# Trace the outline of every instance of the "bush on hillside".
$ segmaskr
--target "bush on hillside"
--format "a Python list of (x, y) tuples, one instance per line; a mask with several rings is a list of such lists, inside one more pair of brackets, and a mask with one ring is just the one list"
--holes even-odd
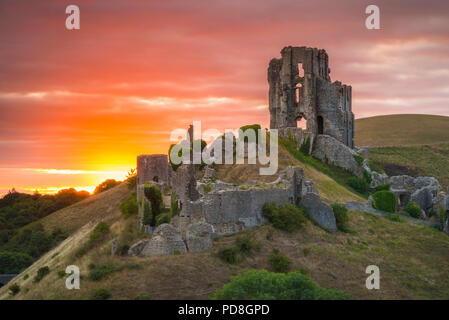
[(20, 287), (17, 283), (13, 283), (15, 284), (10, 285), (8, 289), (9, 289), (9, 294), (13, 296), (17, 295), (20, 291)]
[(230, 264), (234, 264), (237, 263), (238, 259), (238, 252), (236, 248), (234, 247), (223, 247), (225, 248), (220, 248), (217, 254), (218, 258), (219, 258), (223, 261)]
[(420, 218), (421, 210), (419, 204), (413, 201), (410, 201), (406, 206), (405, 211), (412, 217), (416, 218)]
[(347, 181), (347, 185), (348, 185), (356, 191), (362, 194), (363, 194), (367, 193), (369, 185), (368, 184), (365, 180), (354, 176), (351, 176)]
[(130, 190), (134, 190), (136, 188), (137, 184), (137, 170), (134, 168), (132, 168), (128, 173), (125, 180)]
[(107, 234), (110, 232), (110, 229), (108, 224), (102, 221), (95, 226), (95, 227), (90, 237), (88, 244), (91, 246), (93, 245), (101, 239)]
[(113, 264), (104, 264), (98, 265), (91, 263), (89, 266), (89, 270), (90, 268), (88, 279), (94, 281), (98, 281), (106, 277), (119, 269), (117, 266)]
[(170, 223), (171, 219), (170, 213), (168, 212), (164, 213), (163, 213), (158, 216), (157, 215), (156, 222), (156, 226), (158, 226), (165, 223)]
[(349, 295), (339, 290), (328, 289), (324, 289), (315, 284), (313, 280), (308, 276), (297, 271), (286, 274), (269, 272), (265, 270), (250, 270), (242, 275), (232, 278), (231, 282), (225, 285), (221, 290), (217, 290), (212, 298), (219, 300), (314, 300), (339, 300), (348, 299)]
[(174, 192), (171, 193), (170, 202), (170, 213), (171, 217), (173, 217), (177, 215), (180, 211), (178, 204), (178, 201), (176, 196)]
[(311, 141), (310, 137), (307, 137), (301, 145), (300, 149), (299, 151), (305, 155), (309, 155), (310, 151), (310, 147)]
[(285, 254), (279, 250), (277, 249), (273, 249), (270, 253), (268, 260), (269, 263), (272, 271), (280, 273), (287, 273), (290, 269), (292, 262), (292, 260)]
[(136, 192), (132, 192), (130, 196), (124, 201), (120, 204), (120, 210), (122, 213), (125, 219), (129, 218), (130, 216), (138, 213), (137, 199)]
[(396, 198), (393, 192), (384, 190), (376, 192), (372, 196), (374, 201), (373, 202), (373, 207), (376, 209), (388, 212), (394, 213), (396, 210)]
[(50, 273), (50, 270), (48, 266), (44, 266), (39, 269), (38, 270), (37, 274), (34, 279), (34, 282), (40, 282), (44, 277)]
[(111, 294), (107, 289), (101, 288), (93, 291), (90, 295), (89, 299), (92, 300), (106, 300), (110, 298), (111, 298), (112, 295)]
[(357, 153), (352, 155), (354, 156), (353, 157), (357, 163), (361, 166), (363, 165), (364, 158), (359, 154)]
[(157, 217), (161, 214), (163, 202), (162, 195), (160, 188), (156, 185), (152, 184), (145, 184), (144, 189), (144, 194), (146, 198), (147, 198), (151, 205), (150, 207), (151, 213), (151, 220), (149, 224), (152, 226), (155, 226)]
[(274, 202), (268, 202), (264, 204), (262, 212), (265, 218), (266, 218), (272, 223), (274, 227), (289, 232), (293, 232), (303, 228), (306, 222), (306, 219), (302, 210), (299, 208), (291, 204), (288, 204), (277, 207)]
[(98, 185), (95, 189), (93, 194), (98, 194), (105, 191), (110, 189), (120, 184), (121, 182), (122, 181), (117, 181), (114, 179), (108, 179)]
[(0, 274), (17, 274), (24, 270), (33, 263), (33, 258), (27, 254), (22, 253), (18, 252), (0, 252)]
[(335, 203), (331, 205), (335, 217), (338, 230), (339, 230), (343, 232), (348, 232), (349, 230), (348, 226), (347, 225), (349, 219), (348, 216), (348, 210), (344, 204), (339, 203)]
[(375, 187), (374, 188), (375, 192), (384, 190), (389, 191), (391, 186), (391, 183), (387, 183), (389, 184), (382, 184), (378, 185)]
[(251, 256), (254, 250), (258, 247), (256, 243), (248, 236), (239, 236), (235, 241), (235, 246), (239, 253), (240, 252), (242, 255), (247, 256)]

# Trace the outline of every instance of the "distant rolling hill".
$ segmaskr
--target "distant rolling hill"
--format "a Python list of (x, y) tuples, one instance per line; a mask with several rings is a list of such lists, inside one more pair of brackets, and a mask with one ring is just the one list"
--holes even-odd
[(358, 119), (355, 122), (355, 142), (356, 146), (369, 146), (373, 147), (388, 146), (421, 145), (449, 142), (449, 117), (445, 116), (412, 114), (400, 114), (398, 115), (390, 115), (380, 116)]
[(449, 117), (430, 115), (402, 114), (381, 116), (359, 119), (355, 120), (355, 146), (370, 146), (370, 165), (372, 169), (392, 175), (408, 174), (414, 176), (435, 176), (443, 186), (449, 186), (449, 139)]

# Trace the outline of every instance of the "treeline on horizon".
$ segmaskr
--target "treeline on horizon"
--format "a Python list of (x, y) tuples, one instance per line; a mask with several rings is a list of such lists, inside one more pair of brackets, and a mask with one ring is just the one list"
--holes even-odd
[[(54, 212), (74, 204), (91, 196), (90, 192), (84, 191), (78, 191), (73, 188), (61, 190), (55, 194), (49, 194), (43, 195), (36, 192), (33, 194), (21, 193), (12, 189), (2, 198), (0, 198), (0, 274), (13, 273), (18, 273), (30, 265), (43, 254), (55, 246), (61, 241), (69, 236), (62, 228), (57, 228), (48, 233), (39, 220)], [(107, 190), (121, 183), (113, 179), (108, 179), (97, 186), (93, 194), (97, 194)]]

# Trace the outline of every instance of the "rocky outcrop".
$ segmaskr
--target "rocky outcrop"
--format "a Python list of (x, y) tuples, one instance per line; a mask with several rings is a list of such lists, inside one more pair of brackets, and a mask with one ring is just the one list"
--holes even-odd
[(308, 210), (310, 216), (318, 225), (327, 230), (333, 232), (337, 231), (336, 220), (332, 208), (328, 205), (321, 201), (318, 195), (314, 193), (308, 193), (302, 197), (301, 204), (305, 206)]
[(212, 225), (204, 222), (198, 222), (188, 226), (186, 234), (186, 241), (187, 247), (189, 252), (203, 252), (208, 250), (212, 248), (213, 244), (213, 235), (214, 231)]
[(386, 184), (390, 183), (389, 182), (389, 180), (388, 175), (379, 173), (375, 171), (370, 171), (372, 179), (370, 187), (374, 188), (375, 187), (379, 185)]
[(140, 254), (145, 246), (147, 244), (148, 240), (139, 240), (139, 241), (131, 246), (128, 251), (128, 255), (131, 256), (136, 256), (140, 255)]
[(415, 178), (407, 175), (403, 175), (399, 176), (393, 176), (388, 179), (391, 184), (390, 190), (396, 195), (399, 210), (403, 210), (406, 206), (408, 202), (412, 201), (417, 202), (421, 209), (427, 214), (432, 210), (438, 213), (443, 195), (440, 195), (440, 191), (442, 190), (441, 186), (436, 178), (432, 177), (419, 177)]
[(186, 246), (178, 230), (175, 229), (172, 225), (168, 224), (162, 224), (156, 228), (151, 239), (146, 243), (139, 255), (147, 257), (155, 256), (168, 255), (176, 253), (182, 254), (187, 252)]
[(354, 159), (357, 154), (354, 150), (348, 147), (336, 139), (328, 135), (319, 135), (315, 138), (312, 155), (317, 158), (326, 163), (326, 162), (345, 169), (349, 171), (358, 176), (360, 176), (363, 172), (361, 165)]

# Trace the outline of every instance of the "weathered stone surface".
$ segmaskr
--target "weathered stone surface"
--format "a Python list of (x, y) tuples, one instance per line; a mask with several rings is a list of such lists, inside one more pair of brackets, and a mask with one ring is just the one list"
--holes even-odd
[(360, 154), (364, 159), (368, 159), (369, 157), (370, 150), (369, 147), (365, 146), (360, 147), (356, 148), (356, 152)]
[(412, 201), (417, 202), (421, 209), (422, 209), (426, 211), (431, 210), (433, 206), (433, 201), (431, 187), (424, 187), (422, 188), (417, 190), (413, 193), (412, 193), (410, 201)]
[(398, 176), (394, 176), (390, 177), (391, 189), (401, 189), (410, 190), (414, 189), (414, 178), (410, 176), (406, 175), (402, 175)]
[(309, 211), (311, 218), (319, 225), (323, 228), (334, 233), (337, 229), (336, 222), (334, 214), (332, 208), (328, 205), (321, 201), (318, 195), (313, 193), (309, 193), (302, 197), (301, 204), (305, 206)]
[(149, 257), (153, 256), (170, 255), (176, 252), (183, 253), (187, 252), (185, 244), (180, 234), (172, 225), (168, 224), (162, 224), (156, 228), (153, 234), (153, 237), (149, 240), (140, 253), (140, 256), (144, 256)]
[(373, 188), (379, 185), (383, 184), (387, 184), (389, 183), (389, 179), (387, 175), (386, 174), (382, 174), (375, 171), (371, 171), (371, 173), (372, 181), (370, 186)]
[(114, 256), (117, 254), (118, 246), (118, 241), (115, 237), (112, 241), (111, 246), (111, 255)]
[(329, 76), (330, 70), (328, 66), (328, 56), (325, 50), (320, 50), (316, 48), (298, 47), (289, 46), (281, 50), (282, 59), (272, 59), (269, 64), (268, 72), (269, 94), (270, 128), (275, 129), (293, 128), (297, 126), (297, 120), (303, 118), (307, 119), (307, 132), (314, 136), (322, 133), (333, 137), (350, 148), (354, 147), (353, 139), (354, 133), (354, 116), (352, 112), (352, 88), (337, 81), (332, 83)]
[(315, 139), (313, 151), (312, 155), (317, 158), (324, 162), (328, 162), (329, 163), (348, 170), (356, 175), (360, 176), (363, 172), (361, 166), (357, 162), (354, 157), (356, 154), (356, 152), (342, 143), (336, 139), (328, 135), (318, 135)]
[(318, 195), (318, 191), (317, 191), (316, 187), (311, 179), (304, 179), (306, 178), (302, 179), (301, 197), (309, 193), (313, 193), (317, 195)]
[(209, 250), (213, 245), (213, 235), (214, 231), (212, 225), (204, 222), (199, 222), (191, 224), (187, 228), (186, 237), (186, 241), (187, 247), (189, 252), (203, 252)]
[(215, 178), (216, 172), (212, 165), (207, 165), (205, 168), (204, 175), (203, 179), (208, 180), (216, 179)]
[(147, 244), (148, 240), (140, 240), (134, 244), (130, 247), (128, 251), (128, 255), (133, 256), (138, 256), (141, 252), (146, 244)]

